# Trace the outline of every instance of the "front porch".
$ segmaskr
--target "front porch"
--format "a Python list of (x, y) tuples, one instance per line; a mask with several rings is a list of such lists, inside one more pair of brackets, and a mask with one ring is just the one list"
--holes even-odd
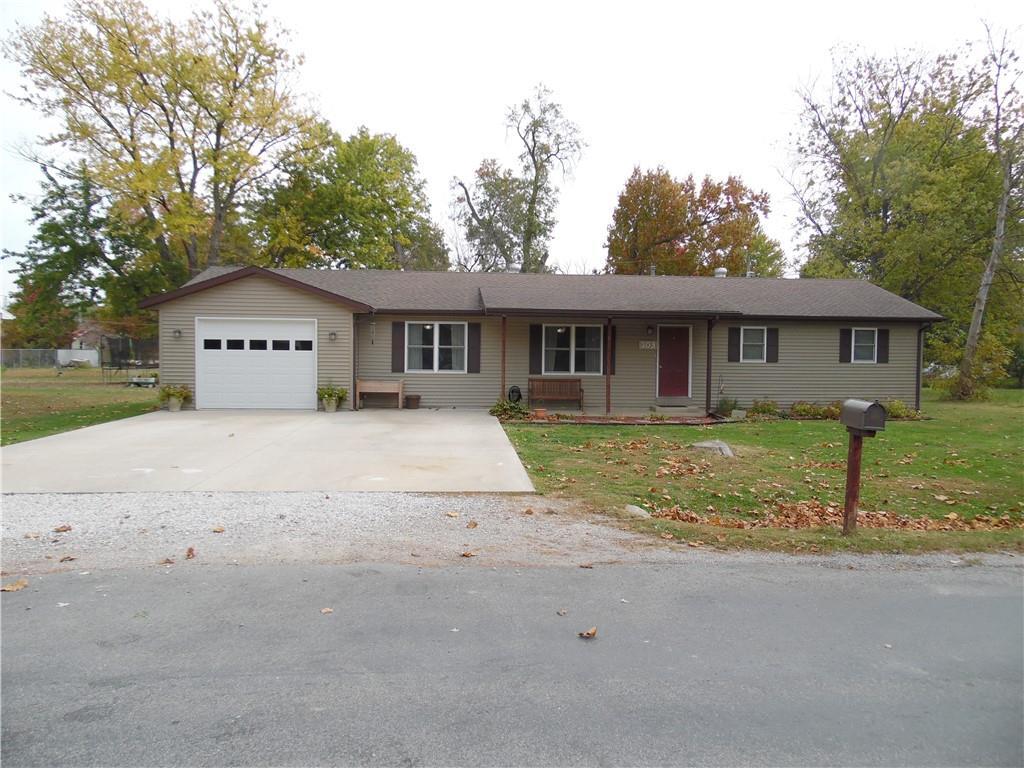
[[(715, 318), (692, 316), (616, 316), (596, 317), (592, 315), (521, 316), (501, 315), (499, 327), (500, 349), (500, 398), (507, 398), (512, 387), (518, 387), (524, 404), (531, 408), (544, 408), (563, 419), (567, 416), (621, 418), (623, 423), (684, 423), (707, 416), (714, 406), (710, 341)], [(541, 381), (575, 379), (583, 391), (582, 402), (548, 401), (529, 397)]]

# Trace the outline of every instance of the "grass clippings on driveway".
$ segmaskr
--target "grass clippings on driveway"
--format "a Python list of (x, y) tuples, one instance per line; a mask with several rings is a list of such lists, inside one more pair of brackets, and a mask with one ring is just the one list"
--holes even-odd
[[(678, 508), (720, 524), (704, 524), (665, 519), (631, 520), (630, 525), (676, 541), (704, 545), (810, 551), (1024, 550), (1024, 530), (902, 530), (898, 528), (862, 528), (855, 537), (842, 537), (834, 526), (804, 528), (732, 527), (737, 524), (751, 525), (797, 501), (842, 506), (845, 488), (846, 432), (837, 421), (782, 421), (723, 424), (708, 428), (668, 426), (610, 427), (587, 425), (537, 425), (508, 423), (506, 429), (539, 492), (581, 499), (596, 509), (619, 515), (627, 503), (653, 510)], [(1024, 390), (996, 390), (986, 403), (952, 403), (926, 392), (924, 421), (890, 422), (886, 431), (865, 442), (861, 510), (915, 518), (970, 520), (985, 528), (985, 519), (1007, 516), (1017, 526), (1024, 517)], [(687, 447), (691, 442), (714, 438), (726, 440), (738, 455), (733, 461)]]
[(40, 369), (5, 369), (0, 376), (0, 392), (2, 396), (2, 411), (0, 415), (0, 444), (7, 445), (148, 412), (158, 407), (156, 390), (126, 386), (122, 383), (104, 384), (99, 368), (63, 370), (59, 375), (54, 368)]

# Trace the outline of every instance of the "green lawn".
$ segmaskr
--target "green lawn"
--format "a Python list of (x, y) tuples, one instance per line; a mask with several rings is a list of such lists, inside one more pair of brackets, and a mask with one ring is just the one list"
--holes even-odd
[[(596, 509), (618, 515), (625, 504), (634, 503), (650, 509), (675, 505), (706, 515), (751, 520), (774, 502), (812, 500), (843, 504), (847, 434), (837, 421), (785, 421), (731, 423), (705, 428), (670, 426), (614, 427), (610, 426), (509, 423), (505, 428), (540, 492), (581, 499)], [(1024, 509), (1024, 390), (995, 390), (988, 402), (963, 404), (943, 401), (926, 389), (924, 411), (929, 420), (890, 422), (886, 431), (865, 442), (861, 509), (940, 519), (952, 513), (967, 521), (978, 515), (1002, 516), (1021, 521)], [(844, 538), (831, 528), (793, 530), (760, 528), (744, 530), (657, 520), (632, 523), (641, 529), (722, 546), (766, 547), (805, 551), (843, 549), (894, 551), (1024, 549), (1023, 530), (944, 532), (918, 532), (862, 528), (856, 537)], [(727, 441), (738, 454), (735, 460), (714, 457), (686, 446), (693, 441), (716, 438)]]
[(127, 387), (122, 384), (103, 384), (100, 369), (67, 369), (60, 375), (53, 369), (6, 369), (0, 375), (0, 406), (0, 444), (6, 445), (148, 412), (158, 407), (157, 394), (154, 389)]

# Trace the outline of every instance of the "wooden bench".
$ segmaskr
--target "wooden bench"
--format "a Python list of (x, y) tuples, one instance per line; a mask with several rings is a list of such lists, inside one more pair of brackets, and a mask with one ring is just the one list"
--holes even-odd
[(355, 383), (355, 393), (354, 406), (357, 410), (362, 407), (361, 400), (362, 396), (366, 394), (397, 394), (399, 410), (404, 407), (404, 381), (364, 380), (357, 379)]
[(528, 380), (528, 402), (532, 408), (535, 401), (548, 402), (575, 402), (579, 410), (583, 410), (583, 399), (584, 393), (580, 379), (570, 378), (532, 378)]

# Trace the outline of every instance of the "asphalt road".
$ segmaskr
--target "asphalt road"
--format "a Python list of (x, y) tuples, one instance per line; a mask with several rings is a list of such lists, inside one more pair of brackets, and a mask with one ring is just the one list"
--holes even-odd
[[(1012, 557), (997, 565), (954, 567), (946, 556), (931, 567), (900, 567), (887, 558), (849, 567), (841, 561), (761, 561), (748, 557), (674, 564), (492, 569), (476, 563), (421, 570), (411, 566), (232, 566), (183, 563), (172, 567), (31, 576), (29, 588), (2, 597), (2, 756), (4, 767), (78, 765), (795, 765), (1022, 765), (1023, 622), (1021, 570)], [(576, 633), (597, 625), (597, 638), (583, 641)]]

